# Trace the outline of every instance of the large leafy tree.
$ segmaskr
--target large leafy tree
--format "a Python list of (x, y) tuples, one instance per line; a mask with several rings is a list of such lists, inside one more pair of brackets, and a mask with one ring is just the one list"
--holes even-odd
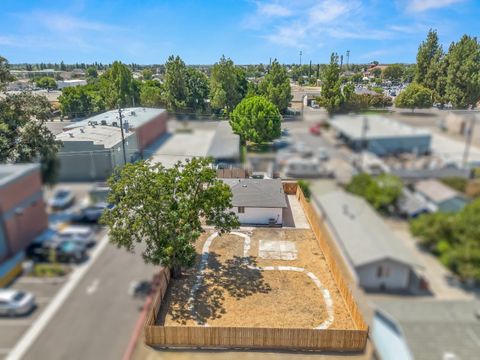
[(168, 108), (172, 110), (184, 110), (187, 106), (188, 89), (187, 86), (187, 69), (185, 64), (180, 57), (171, 55), (165, 64), (165, 76), (164, 80), (165, 100)]
[(412, 83), (396, 97), (395, 101), (395, 105), (400, 108), (407, 108), (412, 110), (412, 113), (415, 108), (430, 108), (433, 103), (433, 91), (423, 86), (416, 83)]
[(442, 95), (443, 91), (439, 89), (440, 83), (439, 84), (440, 79), (443, 74), (442, 65), (444, 55), (442, 47), (439, 42), (438, 36), (436, 30), (430, 29), (427, 36), (427, 39), (419, 46), (417, 54), (417, 64), (415, 70), (415, 75), (414, 80), (419, 84), (429, 89), (438, 93), (437, 97)]
[(281, 130), (281, 116), (277, 107), (264, 97), (260, 96), (252, 96), (246, 98), (240, 102), (230, 114), (230, 122), (232, 129), (236, 134), (240, 135), (243, 141), (249, 141), (257, 143), (267, 142), (279, 137)]
[(9, 69), (9, 65), (8, 60), (0, 56), (0, 90), (4, 88), (5, 84), (13, 79), (13, 76), (10, 74)]
[(143, 161), (126, 165), (108, 180), (111, 190), (108, 201), (116, 206), (113, 209), (104, 213), (101, 221), (110, 228), (109, 241), (132, 252), (137, 243), (145, 243), (143, 257), (146, 262), (171, 268), (174, 277), (180, 277), (182, 267), (189, 267), (194, 264), (196, 255), (194, 242), (203, 231), (202, 220), (208, 225), (214, 226), (221, 234), (239, 226), (238, 218), (230, 211), (232, 194), (230, 188), (216, 177), (216, 171), (212, 168), (210, 159), (194, 158), (183, 163), (179, 162), (171, 168), (166, 168), (159, 164), (154, 165)]
[(390, 65), (384, 69), (382, 74), (385, 79), (393, 81), (399, 81), (402, 79), (404, 72), (404, 66), (401, 64), (393, 64), (391, 65)]
[(164, 103), (162, 92), (163, 88), (161, 83), (156, 80), (150, 80), (143, 82), (140, 88), (140, 102), (142, 106), (152, 107), (159, 106)]
[(100, 83), (102, 93), (105, 103), (109, 109), (115, 108), (119, 106), (123, 107), (128, 106), (132, 106), (133, 102), (138, 102), (139, 90), (130, 70), (127, 66), (116, 60), (107, 71), (101, 76)]
[(208, 100), (209, 94), (209, 84), (208, 77), (202, 72), (193, 68), (187, 68), (187, 100), (186, 104), (188, 108), (195, 112), (200, 111), (204, 111), (206, 107), (206, 100)]
[(330, 62), (324, 69), (322, 76), (321, 96), (318, 99), (321, 106), (325, 107), (328, 112), (331, 113), (341, 110), (347, 99), (342, 90), (342, 81), (340, 77), (341, 70), (339, 64), (339, 58), (337, 54), (331, 53)]
[(287, 76), (286, 69), (275, 59), (270, 67), (268, 72), (258, 86), (258, 93), (266, 97), (270, 101), (275, 104), (281, 113), (285, 113), (292, 97), (291, 92), (290, 82)]
[(213, 65), (210, 81), (210, 93), (211, 105), (214, 110), (225, 111), (228, 113), (233, 110), (246, 94), (248, 89), (248, 84), (243, 69), (236, 68), (232, 60), (222, 55), (221, 60)]
[(46, 97), (24, 92), (16, 95), (6, 95), (0, 98), (0, 162), (15, 163), (20, 163), (36, 161), (40, 161), (41, 165), (43, 180), (47, 183), (52, 183), (56, 181), (58, 167), (57, 156), (58, 149), (60, 145), (55, 139), (54, 135), (48, 130), (44, 123), (51, 115), (51, 111), (50, 104)]
[(35, 82), (38, 87), (44, 89), (56, 89), (57, 87), (57, 85), (55, 79), (52, 77), (48, 77), (47, 76), (43, 77), (37, 78)]
[(91, 84), (84, 86), (68, 87), (63, 89), (62, 93), (59, 97), (60, 107), (63, 116), (68, 116), (69, 118), (73, 118), (81, 116), (85, 116), (105, 110), (107, 107), (99, 85), (97, 84)]
[(445, 87), (446, 98), (457, 108), (462, 108), (475, 107), (480, 98), (480, 45), (475, 37), (465, 35), (456, 43), (451, 43), (446, 59), (446, 67), (447, 75)]

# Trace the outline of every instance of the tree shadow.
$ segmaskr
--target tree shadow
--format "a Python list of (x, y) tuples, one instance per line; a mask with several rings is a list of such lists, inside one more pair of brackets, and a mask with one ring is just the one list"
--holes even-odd
[(226, 296), (238, 300), (259, 293), (267, 293), (271, 291), (271, 287), (264, 279), (261, 271), (248, 267), (257, 265), (255, 258), (251, 257), (245, 258), (237, 256), (233, 258), (221, 261), (221, 256), (213, 252), (209, 256), (208, 263), (203, 275), (203, 280), (195, 293), (193, 303), (190, 299), (191, 291), (197, 280), (198, 268), (188, 270), (181, 279), (172, 280), (159, 315), (159, 322), (164, 324), (166, 316), (170, 316), (172, 320), (185, 326), (190, 320), (204, 324), (212, 320), (221, 318), (228, 311), (225, 307)]

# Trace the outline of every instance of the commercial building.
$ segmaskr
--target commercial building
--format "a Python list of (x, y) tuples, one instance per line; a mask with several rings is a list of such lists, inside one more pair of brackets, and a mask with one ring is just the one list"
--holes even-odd
[(17, 165), (0, 165), (0, 286), (4, 286), (8, 282), (21, 270), (21, 262), (24, 256), (23, 252), (30, 242), (48, 226), (48, 219), (43, 198), (40, 166), (36, 164), (19, 164)]
[(232, 202), (232, 210), (238, 217), (241, 224), (264, 225), (282, 225), (283, 221), (282, 216), (284, 208), (287, 208), (286, 196), (283, 190), (283, 186), (280, 179), (221, 179), (230, 186), (233, 195)]
[(338, 190), (320, 196), (316, 199), (323, 218), (331, 235), (339, 244), (350, 268), (353, 276), (357, 279), (358, 285), (368, 290), (387, 290), (402, 291), (417, 290), (420, 285), (420, 277), (417, 272), (418, 266), (410, 252), (393, 233), (386, 224), (363, 198)]
[[(136, 133), (138, 147), (140, 152), (150, 145), (166, 132), (167, 126), (167, 111), (163, 109), (134, 107), (122, 109), (122, 116), (124, 128), (132, 131)], [(112, 110), (93, 116), (83, 120), (74, 122), (64, 128), (64, 132), (75, 128), (84, 127), (88, 125), (99, 125), (115, 127), (120, 127), (120, 122), (118, 110)]]
[[(55, 137), (62, 142), (62, 146), (59, 151), (58, 156), (60, 162), (59, 177), (60, 181), (92, 181), (105, 180), (110, 176), (115, 168), (124, 164), (124, 156), (121, 131), (119, 127), (100, 125), (86, 125), (88, 126), (77, 127), (61, 133)], [(140, 158), (140, 153), (137, 141), (137, 137), (135, 133), (126, 129), (124, 132), (125, 140), (125, 157), (127, 162), (132, 162)]]
[(62, 89), (68, 87), (72, 87), (84, 85), (87, 85), (87, 81), (82, 79), (72, 79), (70, 80), (60, 80), (56, 81), (57, 87), (57, 89), (61, 90)]
[(424, 154), (430, 152), (431, 138), (431, 133), (427, 130), (414, 128), (387, 118), (379, 116), (340, 116), (330, 120), (330, 124), (335, 131), (338, 138), (342, 139), (347, 145), (356, 150), (367, 150), (379, 156), (384, 156), (393, 154), (406, 153)]

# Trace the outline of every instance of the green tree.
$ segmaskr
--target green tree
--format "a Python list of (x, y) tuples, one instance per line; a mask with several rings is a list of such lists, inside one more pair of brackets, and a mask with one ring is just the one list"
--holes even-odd
[(268, 72), (258, 86), (258, 91), (259, 95), (262, 95), (279, 108), (280, 113), (285, 113), (292, 98), (291, 91), (290, 82), (287, 76), (286, 69), (275, 59), (270, 67)]
[(51, 115), (50, 103), (46, 97), (25, 92), (20, 94), (10, 95), (6, 95), (0, 98), (0, 162), (5, 163), (21, 163), (37, 161), (41, 162), (42, 176), (45, 183), (52, 183), (56, 181), (58, 167), (57, 156), (58, 149), (60, 145), (55, 139), (54, 135), (48, 130), (44, 123)]
[(232, 194), (229, 186), (216, 178), (216, 171), (212, 168), (210, 159), (194, 158), (183, 163), (179, 162), (171, 168), (166, 168), (159, 164), (152, 164), (142, 161), (132, 164), (126, 164), (118, 173), (113, 175), (108, 181), (111, 191), (107, 201), (116, 206), (102, 215), (101, 222), (109, 227), (110, 242), (131, 252), (137, 243), (145, 243), (145, 249), (142, 254), (145, 262), (168, 267), (172, 269), (173, 278), (178, 278), (181, 274), (181, 268), (193, 266), (196, 255), (194, 243), (203, 230), (201, 219), (221, 233), (225, 233), (239, 226), (238, 218), (230, 211)]
[(230, 124), (233, 130), (236, 134), (240, 135), (243, 141), (249, 141), (257, 143), (269, 142), (280, 136), (281, 128), (281, 116), (277, 107), (264, 97), (260, 96), (253, 96), (246, 98), (240, 102), (230, 114)]
[(13, 78), (9, 71), (9, 65), (8, 60), (0, 56), (0, 90), (4, 89), (5, 84), (13, 80)]
[(342, 90), (342, 81), (340, 77), (340, 67), (338, 63), (339, 59), (338, 55), (332, 52), (330, 59), (330, 63), (325, 68), (322, 74), (322, 78), (321, 95), (318, 99), (320, 105), (326, 108), (329, 113), (333, 113), (342, 109), (344, 104), (347, 100), (345, 95)]
[(85, 74), (88, 82), (90, 80), (97, 79), (98, 77), (98, 72), (96, 68), (97, 67), (91, 66), (86, 69)]
[(112, 109), (121, 106), (121, 107), (132, 106), (133, 102), (138, 102), (139, 90), (134, 80), (130, 69), (125, 65), (118, 61), (115, 61), (107, 71), (101, 76), (100, 83), (103, 98), (108, 109)]
[(415, 108), (430, 108), (433, 104), (433, 92), (429, 89), (421, 85), (414, 83), (412, 83), (405, 89), (396, 97), (395, 102), (396, 107), (401, 108), (407, 108), (412, 109), (412, 113)]
[(442, 63), (444, 55), (442, 47), (439, 42), (438, 36), (436, 30), (430, 29), (427, 36), (427, 39), (419, 46), (416, 59), (417, 59), (417, 64), (415, 70), (415, 75), (414, 80), (419, 84), (433, 91), (437, 91), (440, 96), (443, 91), (439, 91), (438, 87), (439, 85), (439, 79), (442, 75)]
[(162, 86), (159, 81), (153, 80), (149, 80), (144, 82), (141, 86), (140, 91), (140, 102), (142, 106), (151, 107), (161, 106), (164, 102), (162, 91), (163, 90)]
[(187, 69), (185, 64), (180, 57), (171, 55), (165, 64), (165, 74), (164, 81), (165, 99), (167, 107), (172, 110), (184, 110), (187, 106), (187, 98), (188, 94), (187, 81)]
[(382, 76), (382, 72), (381, 68), (374, 68), (371, 72), (375, 78), (380, 78), (381, 74)]
[(49, 89), (49, 90), (58, 88), (57, 87), (57, 85), (55, 79), (51, 77), (41, 77), (37, 79), (36, 80), (35, 82), (38, 87), (44, 89)]
[(454, 107), (461, 108), (475, 107), (480, 98), (480, 45), (475, 37), (465, 35), (456, 43), (451, 43), (446, 59), (446, 63), (447, 73), (445, 95), (447, 99), (451, 102)]
[(248, 89), (248, 84), (246, 80), (245, 73), (242, 69), (236, 68), (232, 60), (222, 56), (220, 60), (213, 65), (210, 81), (210, 93), (211, 105), (214, 110), (221, 111), (225, 111), (228, 113), (233, 110), (246, 94)]
[(382, 74), (385, 79), (392, 81), (400, 81), (403, 76), (404, 72), (404, 66), (401, 64), (393, 64), (391, 65), (390, 65), (384, 69)]
[(151, 69), (150, 69), (147, 68), (142, 70), (142, 76), (143, 80), (152, 80), (153, 76), (153, 73)]
[(188, 68), (186, 73), (187, 91), (187, 98), (186, 103), (187, 107), (195, 112), (200, 111), (204, 111), (206, 108), (206, 101), (209, 97), (209, 81), (207, 76), (202, 72), (193, 68)]
[(63, 89), (61, 94), (58, 99), (60, 103), (60, 108), (63, 116), (67, 116), (70, 118), (85, 116), (105, 110), (107, 108), (100, 88), (98, 84), (90, 84), (84, 86), (68, 87)]

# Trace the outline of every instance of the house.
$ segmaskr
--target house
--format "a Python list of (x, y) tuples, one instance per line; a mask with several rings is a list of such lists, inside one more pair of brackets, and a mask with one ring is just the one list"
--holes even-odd
[(288, 207), (286, 200), (286, 195), (283, 190), (283, 186), (280, 179), (238, 179), (222, 179), (222, 181), (229, 185), (233, 194), (232, 203), (232, 211), (238, 216), (239, 220), (242, 225), (282, 225), (283, 221), (282, 217), (283, 209)]
[[(380, 299), (375, 301), (375, 307), (379, 309), (390, 318), (394, 318), (400, 329), (401, 338), (405, 339), (412, 359), (435, 360), (442, 359), (446, 360), (473, 359), (478, 359), (480, 344), (479, 340), (480, 328), (479, 314), (480, 306), (480, 300), (444, 300), (438, 299), (410, 300)], [(389, 341), (390, 335), (380, 329), (375, 330), (375, 324), (373, 325), (372, 338), (377, 349), (385, 349), (387, 345), (397, 351), (401, 348)], [(409, 357), (393, 357), (389, 355), (399, 356), (399, 352), (383, 352), (388, 356), (380, 357), (382, 359), (409, 359)]]
[(415, 185), (415, 192), (426, 202), (429, 209), (432, 212), (440, 211), (441, 212), (458, 212), (468, 203), (467, 199), (453, 189), (434, 179), (418, 181)]
[(346, 259), (352, 274), (357, 280), (358, 285), (368, 290), (384, 290), (405, 291), (416, 290), (420, 284), (419, 267), (410, 252), (392, 232), (388, 226), (364, 199), (341, 190), (337, 190), (322, 195), (316, 198), (322, 216), (332, 237), (337, 241)]
[(17, 164), (13, 165), (0, 165), (0, 286), (3, 286), (21, 271), (21, 262), (24, 257), (24, 251), (34, 238), (47, 228), (48, 222), (43, 195), (40, 168), (39, 164)]
[[(59, 179), (62, 181), (97, 181), (106, 180), (117, 166), (124, 165), (124, 158), (121, 129), (113, 126), (91, 125), (74, 128), (56, 135), (56, 139), (62, 142), (62, 146), (59, 150), (58, 156), (60, 164), (59, 171)], [(137, 138), (133, 131), (124, 131), (125, 143), (125, 157), (127, 162), (132, 162), (140, 158), (140, 152), (138, 147)]]

